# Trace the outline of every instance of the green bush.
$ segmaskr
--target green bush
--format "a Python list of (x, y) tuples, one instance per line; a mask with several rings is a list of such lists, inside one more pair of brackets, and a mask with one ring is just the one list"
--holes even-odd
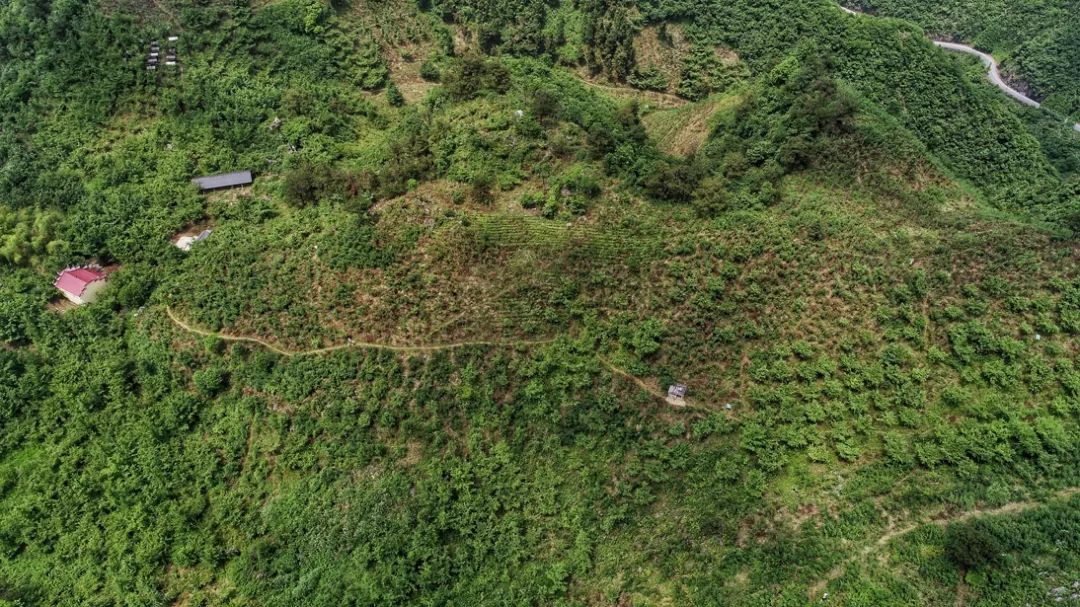
[(227, 386), (228, 372), (223, 368), (217, 365), (213, 366), (205, 367), (194, 372), (192, 378), (197, 389), (203, 394), (207, 396), (212, 396), (222, 391)]
[(977, 519), (971, 522), (951, 524), (946, 531), (945, 546), (946, 554), (951, 561), (963, 570), (974, 570), (993, 566), (1001, 561), (1002, 545), (989, 525), (981, 520)]
[(387, 84), (386, 91), (387, 102), (394, 107), (402, 107), (405, 103), (405, 97), (395, 83), (391, 81)]
[(629, 83), (636, 87), (648, 90), (663, 91), (667, 90), (669, 84), (667, 76), (664, 75), (659, 68), (653, 65), (636, 68), (629, 78)]
[(471, 99), (486, 93), (505, 93), (510, 87), (510, 73), (503, 65), (496, 60), (483, 58), (475, 56), (467, 56), (454, 61), (443, 76), (443, 83), (446, 90), (451, 97), (457, 100), (464, 100)]
[(421, 64), (419, 72), (420, 76), (425, 80), (431, 82), (439, 82), (441, 77), (441, 73), (437, 63), (432, 59), (428, 59)]

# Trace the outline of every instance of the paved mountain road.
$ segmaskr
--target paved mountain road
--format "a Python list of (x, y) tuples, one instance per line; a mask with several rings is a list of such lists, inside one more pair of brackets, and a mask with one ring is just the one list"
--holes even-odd
[(989, 80), (1008, 95), (1022, 104), (1038, 108), (1040, 103), (1028, 97), (1019, 91), (1009, 86), (1001, 76), (998, 63), (993, 57), (972, 47), (961, 44), (934, 40), (933, 43), (938, 47), (949, 51), (969, 54), (979, 58), (983, 65), (987, 67)]
[[(934, 40), (932, 44), (944, 50), (972, 55), (978, 58), (987, 67), (989, 80), (1011, 98), (1025, 105), (1037, 108), (1041, 107), (1040, 103), (1008, 85), (1001, 76), (999, 64), (992, 56), (969, 46), (957, 43), (938, 41)], [(839, 5), (840, 9), (851, 15), (862, 16), (867, 14)], [(1073, 129), (1080, 133), (1080, 123), (1073, 125)]]

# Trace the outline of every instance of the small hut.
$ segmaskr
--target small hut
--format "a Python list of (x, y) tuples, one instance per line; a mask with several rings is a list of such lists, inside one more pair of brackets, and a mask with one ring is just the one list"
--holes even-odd
[(250, 185), (253, 181), (252, 174), (250, 171), (240, 171), (229, 173), (200, 177), (191, 180), (199, 187), (201, 192), (206, 192)]
[(685, 400), (688, 389), (686, 385), (678, 383), (669, 386), (667, 393), (667, 400), (670, 404), (678, 406), (685, 406)]
[(96, 299), (100, 290), (106, 285), (106, 274), (99, 266), (85, 266), (83, 267), (70, 267), (60, 272), (54, 282), (54, 286), (69, 300), (78, 305), (90, 303)]

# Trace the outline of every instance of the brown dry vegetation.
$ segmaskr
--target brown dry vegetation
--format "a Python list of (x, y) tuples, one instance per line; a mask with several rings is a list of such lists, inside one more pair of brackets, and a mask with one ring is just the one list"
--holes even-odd
[(424, 98), (436, 85), (421, 78), (420, 67), (424, 61), (438, 54), (431, 35), (433, 16), (419, 11), (415, 3), (405, 0), (360, 0), (353, 4), (351, 9), (358, 22), (374, 37), (390, 72), (390, 78), (400, 89), (407, 103), (414, 103)]
[(660, 26), (650, 25), (642, 28), (634, 38), (633, 44), (638, 65), (642, 67), (651, 66), (656, 67), (663, 74), (668, 77), (669, 84), (668, 91), (673, 92), (678, 81), (686, 55), (690, 47), (690, 43), (686, 37), (682, 24), (674, 23), (668, 23), (663, 26), (667, 39), (661, 39)]
[(643, 117), (642, 121), (650, 136), (663, 151), (676, 156), (687, 157), (698, 151), (709, 135), (713, 126), (711, 120), (716, 113), (738, 105), (741, 100), (738, 95), (715, 97), (674, 109), (669, 109), (652, 112)]
[[(720, 410), (724, 403), (747, 400), (745, 354), (806, 339), (832, 357), (843, 348), (872, 349), (879, 347), (880, 311), (890, 306), (889, 290), (916, 275), (947, 276), (951, 284), (979, 283), (990, 263), (1000, 277), (1004, 265), (1018, 290), (1044, 283), (1051, 277), (1040, 270), (1051, 266), (1039, 251), (1052, 255), (1046, 236), (1017, 225), (1014, 238), (1029, 240), (1030, 259), (1004, 258), (1015, 247), (1000, 224), (982, 240), (976, 223), (962, 246), (955, 241), (954, 227), (971, 219), (948, 204), (911, 214), (880, 214), (881, 209), (906, 202), (838, 189), (807, 179), (792, 179), (786, 186), (785, 202), (765, 215), (733, 216), (721, 224), (695, 221), (631, 198), (618, 197), (571, 223), (534, 217), (517, 208), (511, 193), (489, 208), (455, 205), (451, 200), (455, 186), (447, 181), (432, 182), (404, 196), (378, 204), (377, 238), (386, 245), (405, 238), (415, 245), (387, 268), (333, 270), (312, 245), (267, 254), (263, 271), (274, 274), (257, 300), (274, 302), (291, 293), (300, 300), (281, 312), (247, 313), (223, 329), (230, 334), (260, 337), (291, 350), (348, 344), (350, 340), (402, 346), (470, 340), (510, 341), (572, 334), (582, 320), (621, 325), (656, 319), (671, 329), (649, 366), (628, 369), (635, 376), (653, 378), (672, 372), (691, 386), (695, 400), (707, 409)], [(922, 337), (931, 345), (948, 349), (946, 329), (930, 322)], [(922, 318), (963, 299), (943, 294), (932, 309), (922, 308)], [(183, 293), (178, 293), (176, 307), (181, 316), (198, 319), (198, 310), (185, 307)], [(559, 293), (573, 284), (577, 301), (569, 306)], [(719, 305), (701, 299), (709, 291), (717, 294)], [(626, 368), (617, 350), (612, 364)], [(712, 287), (719, 276), (722, 292)]]

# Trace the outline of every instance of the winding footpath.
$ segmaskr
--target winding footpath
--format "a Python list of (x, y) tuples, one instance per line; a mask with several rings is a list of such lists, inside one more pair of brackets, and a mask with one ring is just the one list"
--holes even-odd
[(1080, 487), (1071, 486), (1059, 490), (1043, 500), (1028, 500), (1007, 503), (999, 507), (987, 509), (981, 507), (957, 512), (951, 515), (940, 513), (935, 516), (915, 518), (901, 525), (890, 520), (888, 527), (880, 536), (866, 544), (838, 565), (823, 578), (810, 587), (809, 596), (812, 601), (821, 597), (828, 584), (844, 575), (851, 566), (858, 562), (864, 562), (876, 554), (880, 562), (882, 556), (881, 552), (895, 539), (913, 532), (926, 525), (934, 525), (940, 527), (946, 527), (951, 524), (964, 522), (974, 518), (1015, 515), (1046, 506), (1051, 502), (1066, 501), (1080, 493)]
[(308, 350), (290, 350), (256, 337), (226, 334), (196, 327), (180, 318), (170, 307), (166, 306), (165, 311), (170, 320), (179, 328), (189, 333), (205, 337), (211, 337), (230, 342), (243, 342), (255, 344), (286, 357), (321, 355), (344, 350), (357, 349), (381, 350), (405, 353), (420, 353), (474, 347), (503, 347), (512, 348), (545, 345), (555, 342), (559, 337), (546, 339), (530, 340), (492, 341), (483, 340), (424, 345), (398, 345), (382, 343), (353, 341), (349, 343)]
[(635, 98), (644, 97), (653, 101), (660, 107), (666, 109), (681, 107), (689, 102), (687, 99), (668, 93), (657, 91), (641, 89), (629, 87), (622, 87), (599, 83), (583, 77), (579, 75), (579, 80), (586, 86), (619, 95), (620, 94)]
[[(1001, 76), (999, 64), (992, 56), (967, 45), (956, 43), (933, 40), (933, 44), (939, 48), (947, 51), (967, 54), (977, 57), (988, 70), (988, 77), (990, 81), (1007, 95), (1018, 102), (1031, 107), (1040, 108), (1040, 103), (1008, 85)], [(863, 17), (866, 13), (853, 10), (842, 5), (838, 5), (840, 9), (849, 14)], [(1072, 124), (1075, 131), (1080, 132), (1080, 123)]]

